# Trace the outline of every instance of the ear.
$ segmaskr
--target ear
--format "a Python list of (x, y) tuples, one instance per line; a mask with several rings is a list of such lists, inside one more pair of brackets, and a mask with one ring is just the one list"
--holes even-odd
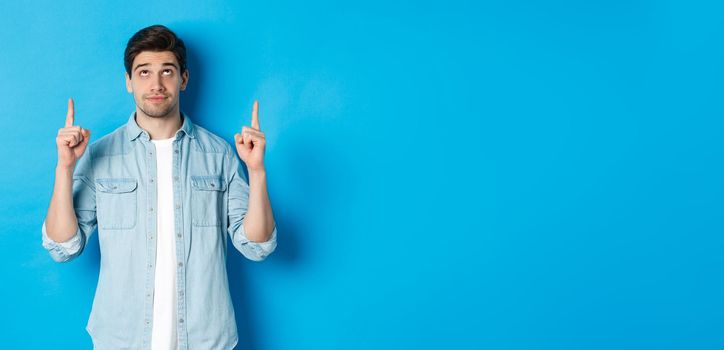
[(187, 68), (183, 73), (182, 76), (182, 80), (180, 88), (181, 92), (185, 90), (189, 80), (189, 72)]
[(133, 87), (132, 89), (131, 79), (128, 74), (129, 73), (125, 73), (125, 77), (126, 83), (127, 92), (132, 93), (133, 93)]

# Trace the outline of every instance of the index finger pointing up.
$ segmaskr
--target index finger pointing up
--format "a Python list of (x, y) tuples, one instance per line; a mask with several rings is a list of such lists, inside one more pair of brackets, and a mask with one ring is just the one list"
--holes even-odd
[(73, 126), (74, 120), (74, 102), (72, 98), (69, 98), (68, 103), (68, 109), (66, 118), (65, 127), (69, 127)]
[(254, 105), (253, 103), (252, 117), (251, 126), (253, 129), (260, 130), (259, 120), (258, 115), (258, 101), (255, 100)]

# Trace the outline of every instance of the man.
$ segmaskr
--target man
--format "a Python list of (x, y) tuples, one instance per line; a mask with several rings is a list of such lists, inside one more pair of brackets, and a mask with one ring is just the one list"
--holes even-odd
[[(101, 258), (99, 279), (87, 328), (96, 349), (232, 349), (237, 342), (237, 331), (226, 271), (227, 233), (231, 238), (233, 246), (247, 258), (256, 261), (264, 260), (276, 248), (276, 227), (267, 191), (264, 157), (265, 139), (259, 125), (258, 102), (254, 103), (250, 126), (235, 135), (236, 154), (223, 139), (194, 124), (179, 108), (179, 96), (189, 82), (184, 43), (168, 28), (158, 25), (142, 29), (130, 38), (125, 51), (126, 84), (128, 92), (133, 94), (136, 107), (126, 124), (89, 145), (90, 131), (74, 124), (74, 101), (69, 99), (65, 126), (59, 130), (57, 138), (58, 160), (54, 190), (42, 231), (43, 245), (56, 262), (68, 261), (80, 255), (97, 226)], [(248, 168), (248, 184), (240, 165), (237, 154)]]

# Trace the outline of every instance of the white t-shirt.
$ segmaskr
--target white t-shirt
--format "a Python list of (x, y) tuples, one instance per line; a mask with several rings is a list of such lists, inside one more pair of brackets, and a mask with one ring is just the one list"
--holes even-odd
[(174, 215), (174, 207), (172, 170), (173, 138), (162, 140), (151, 140), (155, 145), (157, 158), (157, 175), (154, 182), (157, 186), (157, 223), (156, 246), (155, 281), (153, 304), (153, 314), (151, 348), (155, 350), (177, 350), (177, 296), (176, 281), (177, 267)]

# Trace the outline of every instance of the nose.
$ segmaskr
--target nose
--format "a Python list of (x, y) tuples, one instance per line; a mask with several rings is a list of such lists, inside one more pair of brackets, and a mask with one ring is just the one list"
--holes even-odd
[(151, 82), (151, 91), (154, 92), (161, 92), (165, 91), (165, 88), (162, 83), (162, 79), (160, 75), (161, 74), (157, 75), (154, 75)]

